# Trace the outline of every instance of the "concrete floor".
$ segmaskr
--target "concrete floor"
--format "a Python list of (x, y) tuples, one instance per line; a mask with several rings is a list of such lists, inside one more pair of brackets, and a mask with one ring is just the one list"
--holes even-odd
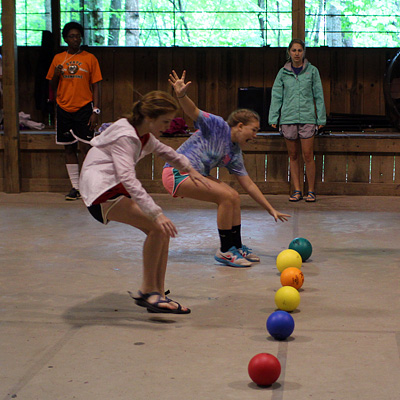
[[(247, 196), (243, 196), (243, 239), (261, 258), (261, 263), (242, 270), (221, 266), (212, 259), (218, 243), (214, 207), (203, 203), (160, 195), (153, 196), (179, 228), (179, 237), (171, 242), (167, 284), (172, 297), (193, 309), (189, 316), (166, 316), (149, 314), (130, 299), (126, 290), (136, 291), (141, 280), (141, 250), (144, 234), (115, 222), (103, 227), (91, 217), (81, 202), (65, 202), (61, 194), (35, 193), (12, 195), (0, 193), (0, 260), (1, 264), (0, 309), (0, 400), (15, 398), (19, 400), (112, 400), (116, 399), (137, 400), (160, 399), (173, 400), (293, 400), (398, 400), (400, 396), (400, 197), (319, 197), (317, 204), (289, 203), (286, 196), (267, 196), (275, 208), (293, 215), (289, 223), (276, 223)], [(296, 324), (292, 337), (282, 342), (272, 340), (265, 328), (266, 318), (275, 310), (274, 293), (281, 286), (274, 258), (297, 236), (307, 237), (312, 243), (314, 250), (310, 260), (302, 265), (305, 278), (299, 309), (292, 313)], [(251, 382), (247, 372), (248, 362), (256, 353), (272, 353), (281, 361), (282, 373), (277, 382), (269, 388), (261, 388)]]

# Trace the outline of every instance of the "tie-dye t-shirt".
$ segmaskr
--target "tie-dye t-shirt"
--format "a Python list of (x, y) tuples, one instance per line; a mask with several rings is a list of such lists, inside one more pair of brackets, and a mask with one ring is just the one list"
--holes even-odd
[[(213, 168), (218, 167), (226, 167), (231, 174), (240, 175), (248, 175), (244, 165), (242, 152), (238, 144), (231, 141), (231, 130), (229, 126), (222, 117), (200, 111), (199, 116), (195, 124), (196, 131), (175, 151), (186, 156), (195, 170), (199, 172), (204, 176), (208, 176)], [(167, 162), (164, 167), (171, 167)]]

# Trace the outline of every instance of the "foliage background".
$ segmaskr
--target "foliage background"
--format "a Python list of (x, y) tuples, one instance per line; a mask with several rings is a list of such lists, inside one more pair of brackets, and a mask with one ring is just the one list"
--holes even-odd
[[(85, 43), (92, 46), (135, 46), (158, 47), (183, 46), (202, 47), (285, 47), (291, 39), (291, 6), (291, 0), (103, 0), (72, 0), (61, 4), (61, 26), (72, 20), (80, 22), (85, 28)], [(306, 0), (306, 46), (355, 47), (400, 47), (400, 0)], [(17, 44), (21, 46), (37, 46), (41, 44), (42, 30), (51, 30), (51, 0), (16, 0), (17, 17)]]

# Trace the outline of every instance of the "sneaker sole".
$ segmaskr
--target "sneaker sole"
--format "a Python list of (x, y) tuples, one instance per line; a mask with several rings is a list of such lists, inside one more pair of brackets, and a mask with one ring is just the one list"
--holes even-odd
[(214, 256), (215, 260), (225, 265), (234, 267), (239, 268), (246, 268), (251, 267), (251, 263), (250, 260), (248, 265), (246, 265), (236, 264), (224, 259), (219, 258), (216, 256)]
[(260, 258), (256, 259), (252, 259), (250, 258), (244, 257), (246, 260), (252, 263), (256, 262), (260, 262)]

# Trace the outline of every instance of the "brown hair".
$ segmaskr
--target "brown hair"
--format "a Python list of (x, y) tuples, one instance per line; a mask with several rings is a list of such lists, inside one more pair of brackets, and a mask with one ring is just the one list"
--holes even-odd
[(179, 109), (179, 106), (175, 99), (169, 94), (163, 91), (153, 91), (144, 95), (141, 100), (134, 102), (131, 114), (127, 116), (128, 121), (134, 126), (137, 126), (142, 123), (143, 119), (147, 117), (154, 119), (162, 115), (170, 113), (175, 112)]
[(300, 39), (292, 39), (292, 40), (289, 44), (286, 52), (287, 56), (287, 61), (290, 61), (291, 59), (290, 54), (290, 50), (295, 43), (299, 44), (302, 46), (303, 50), (303, 58), (304, 60), (306, 47), (304, 41)]
[(243, 123), (245, 126), (254, 120), (260, 121), (260, 117), (258, 113), (252, 110), (248, 109), (239, 109), (237, 110), (236, 110), (231, 113), (226, 121), (231, 128), (239, 124), (239, 123)]

